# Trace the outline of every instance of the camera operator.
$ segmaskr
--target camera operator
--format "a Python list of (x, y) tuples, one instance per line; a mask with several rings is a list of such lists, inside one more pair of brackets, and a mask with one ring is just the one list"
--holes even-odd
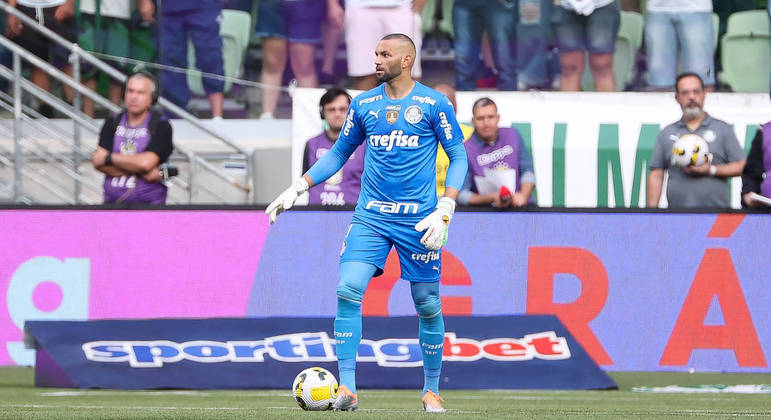
[(165, 204), (167, 189), (164, 181), (176, 174), (176, 168), (168, 168), (165, 164), (173, 150), (171, 125), (159, 112), (152, 110), (152, 105), (157, 101), (158, 91), (158, 82), (152, 74), (142, 71), (132, 74), (126, 81), (124, 95), (125, 109), (121, 112), (106, 119), (100, 133), (99, 144), (91, 159), (95, 168), (106, 175), (104, 183), (104, 203), (130, 203)]

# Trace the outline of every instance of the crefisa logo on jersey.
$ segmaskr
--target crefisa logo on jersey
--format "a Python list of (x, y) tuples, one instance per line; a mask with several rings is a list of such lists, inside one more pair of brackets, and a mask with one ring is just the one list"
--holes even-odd
[(404, 115), (406, 121), (412, 124), (416, 124), (421, 121), (422, 117), (423, 117), (423, 113), (420, 107), (416, 105), (412, 105), (405, 110)]

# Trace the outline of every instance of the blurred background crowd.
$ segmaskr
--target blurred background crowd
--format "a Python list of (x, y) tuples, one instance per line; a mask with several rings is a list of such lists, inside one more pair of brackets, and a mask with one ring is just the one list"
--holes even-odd
[[(685, 71), (700, 74), (708, 90), (747, 92), (769, 92), (769, 7), (766, 0), (206, 0), (193, 2), (181, 0), (12, 0), (8, 3), (126, 73), (142, 67), (159, 74), (163, 96), (202, 118), (291, 118), (290, 87), (338, 87), (364, 90), (375, 86), (373, 52), (377, 40), (389, 32), (410, 34), (420, 49), (413, 76), (432, 86), (442, 83), (453, 85), (457, 90), (672, 91), (676, 74)], [(73, 69), (66, 50), (54, 46), (9, 13), (2, 21), (5, 35), (70, 75)], [(122, 86), (90, 66), (81, 64), (81, 80), (119, 105)], [(31, 67), (24, 72), (38, 86), (70, 100), (73, 93), (52, 83), (45, 72)], [(86, 99), (83, 110), (92, 117), (107, 113)], [(10, 68), (11, 54), (3, 49), (0, 60)], [(56, 116), (51, 108), (41, 104), (39, 111), (45, 116)], [(765, 40), (765, 50), (758, 50), (758, 39)], [(26, 7), (33, 4), (49, 6), (42, 8)]]

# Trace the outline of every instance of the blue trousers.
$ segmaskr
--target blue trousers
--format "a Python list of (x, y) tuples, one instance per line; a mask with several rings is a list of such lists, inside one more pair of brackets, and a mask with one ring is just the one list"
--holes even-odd
[[(160, 59), (162, 64), (186, 69), (188, 65), (187, 59), (188, 38), (192, 41), (195, 51), (196, 65), (201, 71), (220, 75), (224, 75), (222, 53), (222, 41), (220, 33), (219, 17), (222, 9), (221, 5), (215, 2), (205, 4), (201, 7), (178, 12), (167, 12), (162, 15), (162, 20), (160, 42)], [(185, 74), (171, 71), (161, 71), (161, 81), (164, 96), (180, 107), (185, 107), (189, 101), (190, 95)], [(224, 81), (203, 77), (203, 88), (207, 94), (224, 91)]]

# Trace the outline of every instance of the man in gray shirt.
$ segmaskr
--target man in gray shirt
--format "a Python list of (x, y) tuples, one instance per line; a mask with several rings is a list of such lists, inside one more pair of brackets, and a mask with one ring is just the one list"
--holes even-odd
[[(667, 199), (670, 208), (728, 208), (730, 204), (727, 178), (741, 175), (745, 162), (744, 153), (731, 126), (725, 122), (711, 117), (703, 109), (706, 94), (702, 80), (696, 73), (684, 73), (678, 76), (675, 86), (675, 98), (683, 110), (682, 119), (666, 127), (659, 133), (650, 162), (651, 169), (647, 185), (647, 207), (658, 207), (664, 178), (664, 172), (668, 170)], [(696, 135), (705, 140), (713, 159), (697, 166), (693, 165), (682, 168), (671, 164), (673, 145), (682, 136), (687, 134)]]

